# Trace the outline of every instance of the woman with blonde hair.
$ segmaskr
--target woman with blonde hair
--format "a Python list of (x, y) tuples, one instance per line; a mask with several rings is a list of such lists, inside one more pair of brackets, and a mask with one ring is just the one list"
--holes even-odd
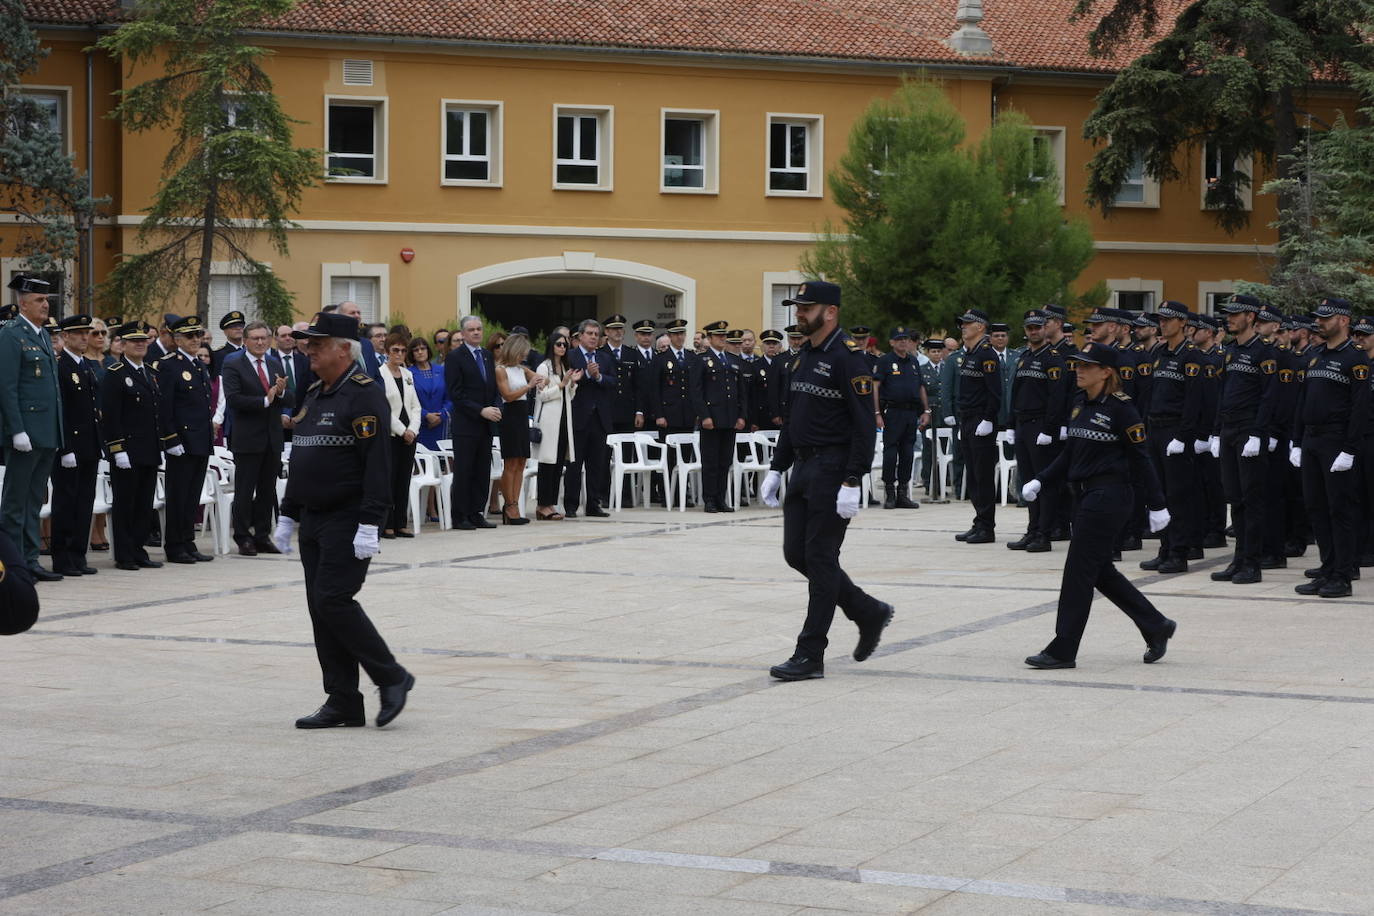
[(563, 478), (564, 465), (573, 457), (571, 441), (571, 407), (577, 384), (584, 372), (579, 369), (570, 369), (566, 359), (570, 346), (567, 334), (555, 334), (549, 345), (549, 355), (538, 367), (537, 374), (547, 382), (538, 393), (535, 411), (535, 425), (540, 431), (540, 441), (538, 446), (537, 503), (536, 520), (562, 520), (565, 516), (556, 510), (560, 482)]
[(503, 342), (496, 354), (496, 379), (498, 391), (503, 399), (502, 414), (498, 428), (503, 467), (498, 486), (504, 502), (502, 509), (502, 523), (510, 525), (528, 524), (529, 519), (522, 516), (519, 498), (526, 463), (531, 454), (528, 393), (544, 387), (546, 379), (538, 375), (522, 363), (530, 351), (530, 341), (524, 334), (514, 333)]

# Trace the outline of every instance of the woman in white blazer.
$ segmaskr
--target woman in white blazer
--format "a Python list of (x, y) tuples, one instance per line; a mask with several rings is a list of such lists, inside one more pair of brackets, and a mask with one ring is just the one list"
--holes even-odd
[(569, 369), (566, 357), (570, 346), (567, 335), (557, 334), (550, 341), (548, 357), (539, 366), (536, 372), (548, 381), (537, 394), (534, 421), (540, 432), (540, 440), (534, 447), (538, 463), (536, 520), (561, 520), (565, 517), (555, 509), (565, 464), (573, 458), (571, 409), (577, 383), (582, 378), (582, 370)]
[(415, 443), (423, 416), (412, 373), (404, 366), (409, 342), (404, 335), (393, 333), (385, 341), (387, 361), (380, 372), (391, 415), (390, 432), (392, 471), (392, 505), (386, 527), (381, 536), (387, 538), (415, 536), (407, 527), (410, 488), (415, 450)]

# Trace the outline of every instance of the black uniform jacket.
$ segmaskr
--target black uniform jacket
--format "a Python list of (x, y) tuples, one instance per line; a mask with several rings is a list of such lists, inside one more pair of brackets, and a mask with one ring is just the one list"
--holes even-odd
[(210, 373), (199, 359), (187, 355), (178, 349), (160, 359), (157, 364), (163, 448), (168, 450), (180, 444), (188, 455), (205, 456), (212, 454), (212, 410)]
[(98, 383), (92, 364), (85, 359), (77, 360), (64, 350), (58, 359), (58, 372), (62, 398), (63, 440), (62, 454), (72, 453), (81, 461), (98, 461), (102, 454)]
[(838, 328), (820, 347), (813, 347), (809, 340), (789, 365), (788, 417), (782, 428), (771, 464), (772, 470), (785, 471), (793, 464), (797, 449), (844, 446), (847, 450), (845, 476), (860, 477), (872, 468), (877, 427), (873, 407), (873, 381), (870, 371), (871, 362), (865, 353), (847, 348), (847, 333)]
[(1038, 477), (1044, 486), (1054, 485), (1065, 479), (1072, 483), (1103, 477), (1114, 478), (1121, 482), (1144, 486), (1147, 505), (1151, 510), (1164, 508), (1165, 502), (1157, 476), (1147, 454), (1145, 426), (1130, 398), (1120, 392), (1090, 400), (1080, 389), (1070, 416), (1066, 448)]
[(743, 399), (741, 373), (729, 355), (708, 349), (689, 364), (691, 402), (698, 420), (711, 419), (715, 430), (733, 430), (736, 422), (745, 416)]
[(1176, 421), (1179, 427), (1176, 437), (1191, 449), (1194, 441), (1210, 436), (1211, 423), (1204, 413), (1207, 359), (1200, 349), (1187, 340), (1182, 340), (1177, 349), (1171, 349), (1166, 345), (1156, 348), (1152, 370), (1150, 415)]
[(1027, 347), (1019, 355), (1014, 371), (1011, 392), (1014, 419), (1042, 418), (1045, 432), (1052, 437), (1057, 437), (1059, 427), (1064, 426), (1068, 405), (1067, 388), (1070, 382), (1063, 357), (1051, 345), (1044, 343), (1038, 348)]
[(156, 467), (160, 464), (162, 451), (160, 398), (156, 374), (146, 361), (140, 369), (122, 358), (109, 367), (101, 383), (102, 430), (106, 438), (106, 448), (112, 457), (121, 452), (129, 454), (131, 465)]
[(679, 357), (670, 347), (657, 354), (648, 370), (645, 385), (649, 398), (649, 413), (654, 423), (662, 418), (670, 429), (691, 430), (695, 424), (695, 414), (692, 406), (690, 390), (690, 364), (697, 358), (690, 350), (684, 349)]
[(1270, 429), (1278, 367), (1276, 351), (1257, 334), (1246, 343), (1234, 342), (1225, 349), (1222, 388), (1218, 410), (1221, 427), (1241, 429), (1248, 437), (1265, 437)]
[(1293, 444), (1301, 446), (1306, 433), (1340, 439), (1342, 452), (1356, 456), (1367, 432), (1370, 407), (1370, 363), (1366, 354), (1348, 339), (1338, 347), (1314, 346), (1305, 352), (1306, 362), (1292, 435)]
[(991, 421), (995, 424), (1000, 413), (1002, 397), (1001, 364), (989, 338), (985, 336), (964, 357), (959, 370), (958, 417)]

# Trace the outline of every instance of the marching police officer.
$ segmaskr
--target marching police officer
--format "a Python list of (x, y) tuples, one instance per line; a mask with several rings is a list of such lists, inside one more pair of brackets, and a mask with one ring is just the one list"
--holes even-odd
[(155, 329), (143, 322), (132, 320), (119, 326), (119, 336), (123, 343), (123, 355), (107, 369), (100, 385), (101, 418), (106, 448), (110, 456), (112, 550), (116, 568), (127, 571), (162, 567), (161, 562), (151, 560), (145, 547), (154, 516), (153, 506), (159, 465), (162, 459), (161, 414), (158, 381), (153, 367), (145, 361)]
[[(1025, 313), (1023, 325), (1029, 345), (1019, 354), (1014, 370), (1010, 396), (1015, 426), (1010, 435), (1016, 454), (1019, 479), (1028, 481), (1037, 477), (1059, 454), (1058, 432), (1067, 422), (1065, 390), (1068, 380), (1063, 359), (1043, 337), (1047, 316), (1045, 310), (1033, 309)], [(1028, 504), (1028, 529), (1023, 537), (1008, 544), (1008, 548), (1032, 553), (1050, 551), (1049, 529), (1054, 516), (1058, 493), (1052, 489)]]
[(1236, 540), (1234, 558), (1227, 568), (1210, 574), (1213, 580), (1245, 584), (1261, 582), (1260, 557), (1263, 547), (1267, 463), (1262, 457), (1270, 426), (1278, 367), (1275, 349), (1263, 341), (1256, 326), (1263, 303), (1251, 295), (1233, 295), (1224, 307), (1229, 331), (1235, 339), (1225, 352), (1219, 408), (1219, 453), (1223, 488), (1230, 504)]
[(724, 350), (728, 322), (716, 321), (705, 326), (708, 348), (689, 364), (690, 393), (693, 410), (700, 425), (700, 451), (703, 500), (706, 513), (734, 512), (726, 497), (734, 454), (735, 433), (744, 429), (745, 417), (741, 393), (741, 378), (738, 368)]
[(1003, 393), (999, 360), (987, 333), (990, 320), (984, 311), (971, 307), (959, 319), (965, 352), (959, 371), (957, 402), (961, 445), (965, 449), (968, 469), (968, 496), (973, 504), (975, 515), (972, 527), (955, 539), (971, 544), (995, 542), (995, 479), (997, 456), (996, 421), (1001, 409)]
[(279, 550), (289, 553), (291, 536), (298, 529), (308, 606), (327, 700), (317, 711), (296, 721), (297, 728), (359, 727), (365, 724), (362, 694), (358, 691), (360, 665), (379, 689), (378, 727), (388, 724), (401, 712), (416, 679), (399, 664), (355, 598), (365, 579), (370, 559), (380, 551), (378, 528), (388, 516), (390, 496), (389, 406), (385, 395), (369, 374), (355, 370), (356, 322), (346, 315), (320, 313), (309, 328), (292, 334), (304, 342), (317, 381), (310, 387), (296, 421), (290, 473), (274, 540)]
[(860, 479), (871, 467), (877, 430), (872, 405), (873, 382), (867, 356), (846, 346), (847, 336), (838, 323), (841, 289), (825, 281), (807, 281), (786, 304), (797, 308), (797, 326), (807, 337), (792, 373), (790, 415), (783, 429), (760, 494), (766, 505), (777, 507), (783, 472), (792, 469), (784, 505), (784, 554), (787, 564), (808, 578), (808, 612), (791, 659), (770, 669), (771, 677), (789, 681), (823, 677), (828, 634), (837, 605), (859, 627), (859, 639), (852, 655), (857, 662), (869, 658), (894, 614), (892, 606), (867, 594), (851, 581), (839, 564), (839, 555), (849, 520), (859, 513), (862, 501)]
[(774, 328), (762, 332), (760, 336), (764, 351), (763, 355), (753, 362), (753, 388), (749, 400), (752, 410), (752, 427), (759, 430), (776, 430), (781, 427), (783, 415), (783, 378), (785, 362), (782, 356), (783, 334)]
[(165, 488), (166, 529), (163, 534), (163, 546), (168, 561), (181, 564), (212, 561), (214, 557), (199, 552), (195, 543), (195, 522), (209, 457), (212, 453), (212, 420), (211, 379), (208, 371), (194, 353), (204, 332), (200, 319), (195, 315), (179, 318), (169, 324), (176, 348), (157, 362), (163, 447), (166, 453)]
[(882, 478), (884, 485), (883, 509), (916, 509), (920, 506), (909, 497), (909, 485), (913, 470), (917, 438), (930, 421), (931, 414), (920, 365), (914, 353), (910, 329), (898, 325), (890, 334), (890, 352), (877, 359), (874, 381), (881, 409), (877, 414), (877, 424), (883, 431), (883, 453)]
[(52, 475), (53, 488), (51, 549), (54, 571), (65, 576), (94, 575), (98, 571), (86, 563), (99, 462), (102, 456), (97, 377), (90, 361), (82, 357), (92, 325), (91, 315), (78, 314), (60, 320), (64, 346), (58, 361), (58, 374), (61, 387), (64, 442)]
[(1071, 537), (1061, 584), (1055, 637), (1042, 652), (1024, 659), (1027, 665), (1041, 669), (1073, 669), (1096, 589), (1134, 620), (1146, 642), (1145, 664), (1162, 659), (1176, 628), (1175, 622), (1164, 617), (1112, 563), (1113, 543), (1132, 509), (1132, 480), (1145, 489), (1151, 530), (1162, 530), (1170, 521), (1161, 490), (1145, 450), (1146, 429), (1130, 398), (1118, 389), (1117, 361), (1130, 356), (1110, 343), (1090, 342), (1076, 356), (1076, 385), (1079, 392), (1068, 425), (1067, 447), (1050, 466), (1023, 487), (1023, 497), (1031, 502), (1058, 480), (1067, 478), (1077, 497)]
[(1367, 355), (1350, 339), (1351, 305), (1347, 299), (1327, 298), (1314, 310), (1325, 346), (1311, 348), (1301, 387), (1290, 455), (1291, 463), (1302, 470), (1304, 493), (1318, 545), (1321, 565), (1306, 572), (1311, 581), (1294, 588), (1299, 594), (1333, 598), (1349, 596), (1356, 571), (1357, 530), (1360, 484), (1358, 475), (1353, 469), (1367, 430), (1370, 406), (1370, 363)]
[(228, 357), (244, 350), (243, 335), (246, 324), (246, 317), (241, 311), (233, 310), (222, 317), (219, 323), (220, 329), (225, 333), (226, 343), (212, 352), (211, 372), (213, 377), (218, 377), (224, 362)]

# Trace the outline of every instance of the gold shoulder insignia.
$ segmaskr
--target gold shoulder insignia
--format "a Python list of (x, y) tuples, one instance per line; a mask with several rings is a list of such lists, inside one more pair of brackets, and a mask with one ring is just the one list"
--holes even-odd
[(1365, 364), (1355, 364), (1352, 368), (1352, 374), (1355, 379), (1363, 381), (1369, 378), (1369, 366)]
[(856, 341), (851, 338), (846, 338), (844, 342), (847, 347), (851, 350), (857, 349), (858, 345)]
[(351, 375), (350, 379), (357, 384), (364, 385), (372, 383), (373, 381), (372, 377), (364, 373), (359, 372)]
[(1200, 363), (1186, 363), (1184, 368), (1185, 370), (1185, 375), (1189, 377), (1197, 377), (1201, 369)]
[(872, 394), (873, 388), (872, 386), (873, 380), (871, 376), (863, 375), (851, 379), (851, 385), (856, 394), (860, 396), (868, 396)]
[(352, 422), (352, 427), (357, 438), (363, 439), (372, 438), (377, 434), (378, 418), (370, 415), (355, 418)]
[(1132, 399), (1123, 392), (1119, 391), (1113, 393), (1114, 397), (1123, 401), (1129, 401)]
[(1277, 364), (1276, 360), (1269, 359), (1261, 362), (1261, 369), (1264, 375), (1273, 375), (1277, 370)]
[(1127, 428), (1126, 433), (1129, 440), (1135, 444), (1140, 444), (1144, 442), (1146, 438), (1145, 428), (1143, 424), (1137, 423)]
[(109, 366), (107, 371), (121, 371), (125, 365), (121, 360)]

